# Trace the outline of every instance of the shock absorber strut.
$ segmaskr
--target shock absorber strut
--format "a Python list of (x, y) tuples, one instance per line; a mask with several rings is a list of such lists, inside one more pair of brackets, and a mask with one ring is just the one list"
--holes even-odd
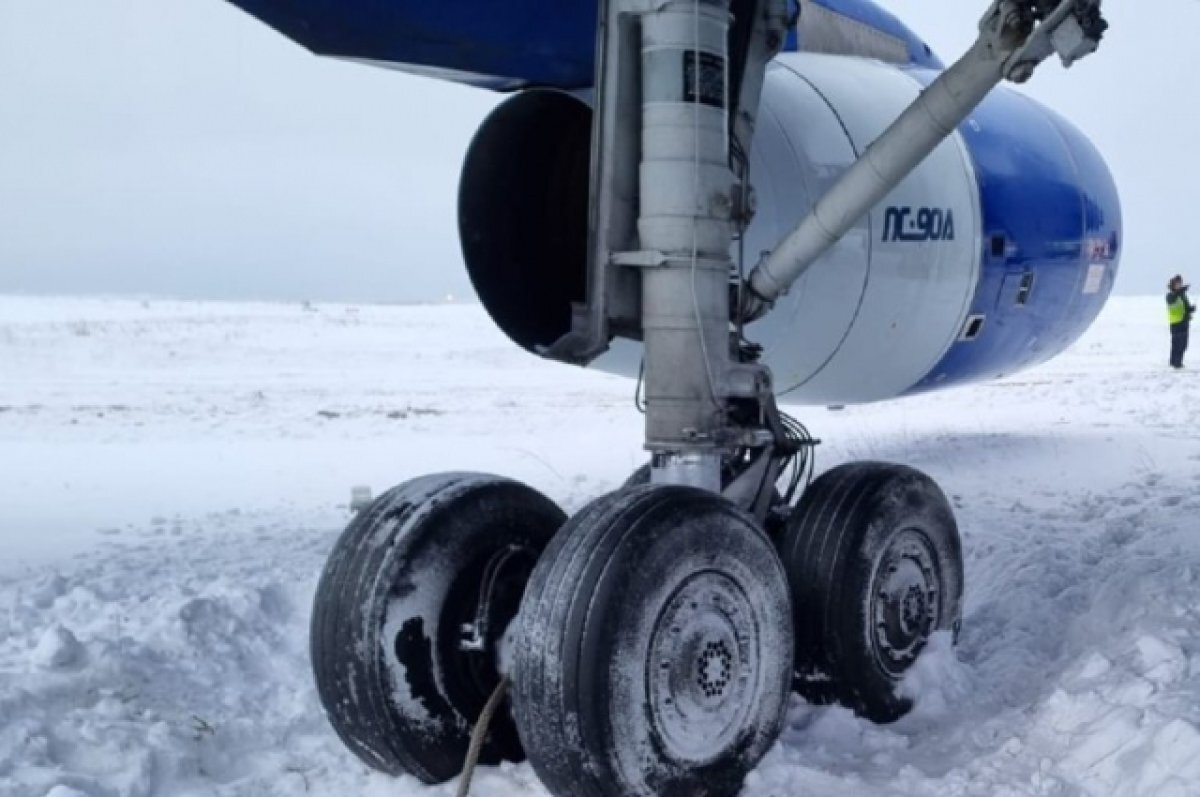
[(652, 480), (690, 484), (719, 492), (729, 356), (729, 297), (732, 173), (729, 166), (728, 49), (729, 10), (727, 0), (670, 0), (642, 18), (642, 111), (639, 236), (642, 250), (650, 255), (642, 273), (642, 327), (644, 336), (647, 408), (647, 446), (652, 452)]

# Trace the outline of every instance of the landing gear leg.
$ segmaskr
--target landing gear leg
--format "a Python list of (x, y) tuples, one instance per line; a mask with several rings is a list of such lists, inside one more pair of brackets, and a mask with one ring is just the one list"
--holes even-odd
[[(736, 228), (730, 139), (757, 110), (756, 94), (740, 108), (731, 108), (731, 10), (735, 4), (746, 16), (740, 21), (757, 57), (740, 65), (739, 95), (760, 82), (768, 58), (781, 42), (786, 3), (719, 0), (610, 0), (605, 35), (620, 37), (633, 24), (640, 53), (606, 41), (616, 76), (602, 81), (598, 131), (604, 140), (608, 94), (625, 69), (640, 68), (640, 103), (615, 110), (641, 117), (637, 251), (612, 252), (610, 259), (641, 274), (640, 334), (645, 350), (646, 446), (651, 453), (648, 485), (627, 487), (591, 505), (565, 525), (535, 570), (522, 605), (513, 671), (515, 720), (530, 763), (554, 794), (622, 797), (697, 794), (731, 797), (779, 734), (789, 690), (793, 641), (786, 575), (762, 524), (788, 441), (767, 424), (774, 409), (769, 372), (743, 355), (731, 323), (731, 242)], [(743, 509), (720, 494), (732, 489)]]

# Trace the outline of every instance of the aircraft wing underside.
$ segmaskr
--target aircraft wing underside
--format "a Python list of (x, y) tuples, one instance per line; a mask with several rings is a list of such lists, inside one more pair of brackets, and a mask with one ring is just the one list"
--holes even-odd
[[(594, 80), (594, 57), (598, 0), (229, 0), (317, 54), (363, 61), (504, 92), (534, 85), (570, 89), (587, 88)], [(867, 0), (802, 0), (806, 11), (789, 44), (789, 48), (861, 53), (886, 60), (940, 66), (928, 48), (896, 19)]]

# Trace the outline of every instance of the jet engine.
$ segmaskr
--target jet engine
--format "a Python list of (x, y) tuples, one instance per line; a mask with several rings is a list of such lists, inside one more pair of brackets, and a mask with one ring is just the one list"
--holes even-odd
[[(1083, 134), (1055, 113), (1012, 89), (994, 90), (965, 123), (793, 286), (771, 313), (747, 327), (747, 337), (762, 345), (782, 401), (794, 404), (843, 404), (882, 400), (957, 384), (1000, 377), (1047, 360), (1077, 340), (1101, 311), (1117, 275), (1121, 242), (1121, 213), (1116, 187), (1099, 153)], [(589, 170), (592, 115), (588, 95), (532, 89), (504, 101), (485, 121), (468, 151), (460, 186), (459, 220), (462, 245), (471, 280), (492, 318), (510, 338), (532, 352), (542, 352), (569, 330), (573, 304), (584, 301), (587, 279)], [(787, 52), (769, 66), (750, 161), (755, 210), (753, 221), (735, 244), (734, 261), (748, 271), (794, 228), (826, 190), (935, 77), (935, 71), (847, 56)], [(636, 376), (640, 355), (637, 342), (620, 339), (592, 367)]]

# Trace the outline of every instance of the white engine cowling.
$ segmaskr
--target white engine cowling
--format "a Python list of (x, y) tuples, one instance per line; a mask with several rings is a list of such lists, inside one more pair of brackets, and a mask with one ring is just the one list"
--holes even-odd
[[(1116, 273), (1121, 214), (1114, 185), (1101, 159), (1084, 137), (1055, 115), (1015, 92), (1000, 90), (791, 288), (747, 334), (764, 347), (781, 399), (790, 404), (862, 403), (1009, 373), (1053, 356), (1080, 336), (1104, 304)], [(533, 352), (550, 345), (569, 328), (571, 303), (584, 300), (591, 111), (583, 100), (560, 92), (536, 91), (513, 97), (485, 122), (468, 155), (460, 193), (460, 227), (468, 270), (484, 305), (510, 337)], [(915, 98), (935, 73), (852, 57), (791, 53), (778, 57), (768, 69), (752, 152), (750, 178), (757, 196), (756, 218), (735, 252), (747, 270), (794, 228), (828, 187)], [(636, 376), (641, 345), (619, 338), (592, 367)]]

